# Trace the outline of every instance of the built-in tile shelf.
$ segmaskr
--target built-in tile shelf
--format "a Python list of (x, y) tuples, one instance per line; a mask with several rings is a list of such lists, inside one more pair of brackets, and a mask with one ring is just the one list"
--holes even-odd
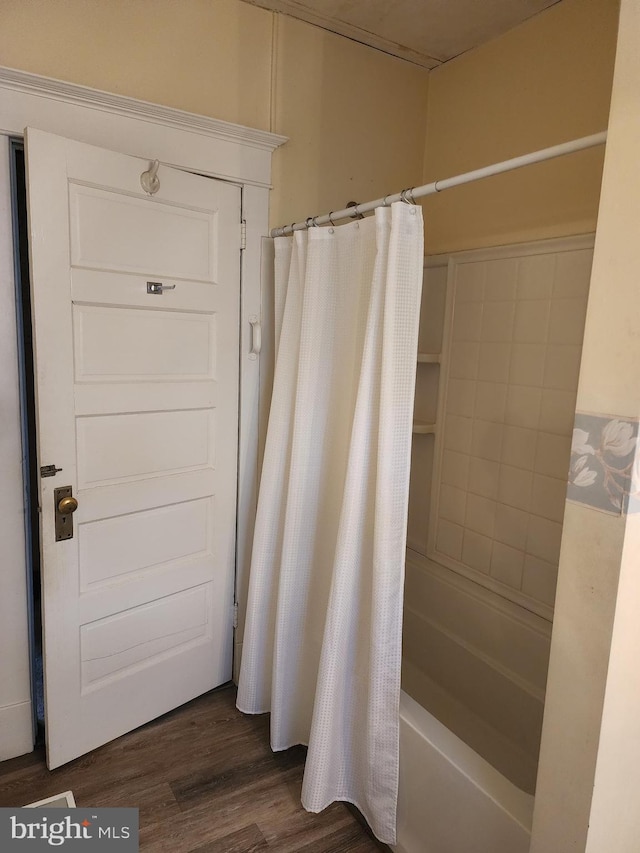
[(417, 363), (435, 364), (439, 364), (441, 360), (441, 356), (440, 353), (433, 353), (419, 352), (417, 356)]
[(436, 424), (418, 420), (414, 420), (413, 425), (413, 434), (419, 434), (423, 435), (434, 434), (436, 429)]

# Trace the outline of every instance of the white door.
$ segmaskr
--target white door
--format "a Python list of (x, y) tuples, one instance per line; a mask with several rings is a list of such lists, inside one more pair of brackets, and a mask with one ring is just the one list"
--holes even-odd
[[(237, 467), (240, 269), (240, 189), (236, 186), (160, 166), (160, 189), (152, 196), (144, 193), (139, 179), (149, 162), (29, 129), (26, 140), (38, 422), (39, 466), (54, 465), (61, 471), (40, 479), (46, 728), (49, 768), (54, 768), (170, 710), (231, 678)], [(54, 489), (69, 486), (79, 505), (73, 516), (73, 537), (56, 542)]]

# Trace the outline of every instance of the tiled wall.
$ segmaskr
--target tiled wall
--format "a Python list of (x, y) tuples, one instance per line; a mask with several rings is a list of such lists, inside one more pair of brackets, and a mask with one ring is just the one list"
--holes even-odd
[(463, 256), (453, 260), (449, 272), (450, 304), (446, 325), (441, 381), (443, 386), (439, 410), (430, 557), (550, 619), (555, 591), (577, 385), (592, 256), (589, 240), (574, 240), (559, 247), (557, 243)]

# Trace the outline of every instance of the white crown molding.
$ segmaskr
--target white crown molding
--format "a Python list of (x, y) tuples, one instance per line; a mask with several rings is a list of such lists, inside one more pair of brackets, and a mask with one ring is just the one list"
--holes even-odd
[(22, 92), (127, 117), (137, 118), (223, 140), (271, 151), (288, 141), (288, 137), (141, 100), (26, 72), (0, 66), (0, 88)]

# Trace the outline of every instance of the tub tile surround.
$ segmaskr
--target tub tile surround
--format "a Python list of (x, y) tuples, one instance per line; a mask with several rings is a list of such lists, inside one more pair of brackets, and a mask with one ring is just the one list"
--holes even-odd
[[(552, 617), (570, 459), (572, 431), (592, 257), (592, 238), (585, 237), (466, 253), (450, 260), (438, 421), (444, 426), (437, 438), (428, 556), (545, 618)], [(573, 490), (580, 489), (587, 475), (582, 474)], [(593, 497), (597, 491), (582, 488), (585, 496)]]
[[(406, 567), (402, 681), (403, 689), (517, 786), (530, 793), (534, 792), (550, 641), (549, 622), (414, 551), (408, 550)], [(479, 548), (483, 547), (483, 538), (478, 536)]]
[[(591, 239), (580, 238), (428, 258), (426, 262), (420, 325), (420, 352), (443, 353), (440, 364), (419, 364), (415, 411), (437, 421), (436, 436), (413, 436), (404, 624), (403, 683), (405, 690), (521, 789), (534, 792), (551, 632), (550, 607), (546, 606), (545, 618), (520, 605), (522, 600), (541, 602), (555, 587), (561, 524), (549, 518), (544, 496), (565, 493), (575, 406), (575, 391), (509, 384), (510, 364), (502, 367), (505, 383), (450, 376), (446, 356), (452, 345), (453, 325), (467, 338), (481, 337), (484, 308), (488, 306), (489, 335), (498, 343), (546, 344), (551, 324), (555, 272), (560, 251), (591, 249)], [(500, 275), (492, 294), (516, 296), (484, 303), (484, 292), (469, 275), (467, 279), (475, 299), (453, 305), (451, 281), (457, 262), (510, 261), (496, 266)], [(462, 556), (461, 562), (432, 554), (436, 533), (434, 502), (443, 509), (438, 532), (448, 548)], [(473, 367), (482, 341), (465, 339), (472, 353), (460, 359)], [(528, 426), (533, 416), (545, 426), (535, 431)], [(530, 525), (532, 503), (542, 509)], [(553, 490), (559, 469), (564, 471), (560, 488)], [(504, 278), (515, 270), (518, 276), (515, 285)], [(447, 391), (448, 411), (442, 405)], [(529, 262), (518, 264), (523, 254)], [(468, 509), (471, 527), (465, 524)]]

